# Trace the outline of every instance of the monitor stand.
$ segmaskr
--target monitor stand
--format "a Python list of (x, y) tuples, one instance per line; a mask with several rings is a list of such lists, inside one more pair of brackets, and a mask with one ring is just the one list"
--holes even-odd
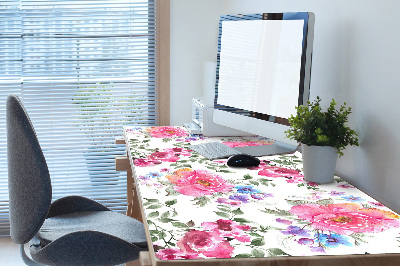
[(253, 146), (237, 147), (232, 148), (234, 149), (245, 154), (246, 154), (257, 157), (262, 156), (275, 155), (293, 153), (297, 150), (297, 146), (292, 145), (277, 141), (272, 144), (268, 145)]

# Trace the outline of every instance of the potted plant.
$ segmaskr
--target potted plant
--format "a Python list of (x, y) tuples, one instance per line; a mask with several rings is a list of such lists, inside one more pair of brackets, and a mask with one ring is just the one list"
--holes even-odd
[(297, 115), (289, 117), (290, 129), (285, 132), (288, 138), (296, 140), (302, 144), (303, 164), (303, 171), (305, 179), (312, 182), (323, 183), (328, 183), (333, 181), (337, 158), (343, 155), (343, 151), (348, 145), (359, 146), (357, 135), (355, 131), (346, 126), (348, 120), (348, 116), (351, 112), (351, 108), (346, 106), (345, 102), (338, 111), (335, 107), (336, 103), (333, 98), (325, 113), (322, 109), (320, 105), (321, 100), (318, 96), (314, 102), (308, 102), (308, 106), (302, 106), (296, 107)]

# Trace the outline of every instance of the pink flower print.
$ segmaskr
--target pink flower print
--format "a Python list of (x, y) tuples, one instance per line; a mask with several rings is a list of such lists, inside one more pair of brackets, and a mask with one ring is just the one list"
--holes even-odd
[(380, 207), (384, 207), (385, 205), (379, 202), (369, 202), (370, 204)]
[(233, 238), (241, 242), (250, 242), (250, 238), (246, 233), (245, 235), (244, 231), (248, 231), (252, 228), (251, 227), (246, 225), (240, 225), (233, 221), (220, 219), (215, 222), (203, 222), (201, 225), (208, 231), (212, 231), (217, 232), (222, 236), (226, 238), (226, 237)]
[(343, 192), (331, 191), (329, 194), (333, 196), (337, 196), (345, 194), (345, 192)]
[(180, 169), (174, 172), (174, 175), (167, 175), (167, 177), (171, 183), (176, 185), (172, 188), (176, 191), (184, 195), (192, 196), (197, 197), (207, 195), (211, 195), (218, 192), (226, 193), (231, 191), (234, 185), (228, 183), (221, 177), (213, 173), (209, 172), (205, 170), (194, 170), (187, 168), (183, 168), (185, 169)]
[(261, 161), (259, 165), (254, 167), (248, 167), (249, 170), (258, 170), (263, 169), (268, 165), (265, 161)]
[(159, 164), (161, 164), (161, 162), (157, 160), (149, 159), (145, 158), (147, 159), (134, 159), (133, 162), (135, 166), (142, 167), (148, 167), (153, 166)]
[(250, 195), (253, 199), (260, 200), (262, 200), (266, 198), (267, 197), (273, 197), (273, 194), (269, 193), (261, 193), (259, 194), (254, 194)]
[(216, 201), (216, 202), (225, 204), (229, 204), (229, 200), (225, 198), (218, 198)]
[(178, 248), (168, 248), (166, 249), (161, 249), (156, 252), (155, 255), (158, 259), (163, 260), (168, 260), (187, 259), (200, 259), (200, 257), (196, 254), (190, 254), (182, 252), (182, 250)]
[(287, 178), (286, 182), (291, 183), (299, 183), (303, 181), (304, 179), (303, 175), (300, 174), (298, 170), (290, 169), (281, 167), (271, 166), (267, 166), (258, 172), (258, 175), (270, 177), (283, 177)]
[(230, 243), (218, 234), (220, 233), (213, 231), (208, 231), (210, 232), (195, 230), (191, 230), (186, 232), (182, 239), (177, 242), (177, 245), (183, 252), (191, 254), (201, 254), (207, 257), (224, 258), (229, 258), (232, 256), (234, 248), (229, 244)]
[(301, 245), (312, 245), (314, 244), (314, 240), (309, 238), (300, 238), (297, 242)]
[(286, 219), (278, 218), (277, 217), (276, 221), (283, 224), (287, 225), (291, 225), (292, 223), (292, 221)]
[(341, 203), (337, 204), (330, 204), (326, 206), (315, 204), (304, 204), (292, 207), (290, 211), (293, 214), (297, 215), (298, 217), (311, 223), (311, 227), (324, 231), (331, 231), (343, 235), (349, 235), (355, 233), (372, 233), (384, 231), (391, 227), (399, 227), (400, 223), (396, 220), (399, 216), (389, 211), (386, 211), (373, 208), (364, 208), (360, 205), (356, 203)]
[(176, 148), (169, 148), (163, 149), (163, 151), (168, 153), (173, 154), (179, 156), (177, 155), (187, 156), (191, 156), (191, 154), (189, 150), (182, 148), (174, 147)]
[(188, 134), (188, 132), (182, 128), (170, 126), (166, 126), (162, 127), (153, 127), (146, 129), (152, 137), (159, 138), (167, 138), (182, 137), (186, 137)]
[(274, 143), (274, 141), (266, 140), (249, 141), (247, 140), (241, 140), (237, 141), (231, 141), (223, 142), (223, 144), (228, 146), (231, 147), (240, 147), (253, 146), (270, 145)]
[(164, 151), (160, 152), (161, 151), (155, 151), (157, 152), (153, 152), (150, 156), (149, 154), (148, 159), (153, 160), (157, 160), (167, 162), (175, 162), (179, 160), (179, 157), (177, 156), (172, 152), (168, 152)]
[(323, 198), (317, 193), (311, 193), (311, 195), (306, 198), (313, 200), (317, 200)]
[(345, 188), (354, 188), (354, 186), (349, 185), (345, 184), (343, 185), (338, 185), (338, 187)]

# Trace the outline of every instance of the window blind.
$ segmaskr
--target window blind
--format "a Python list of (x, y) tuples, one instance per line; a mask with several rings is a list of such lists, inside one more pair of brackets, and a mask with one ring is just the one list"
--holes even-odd
[(115, 171), (114, 159), (116, 155), (122, 155), (126, 153), (124, 145), (115, 145), (115, 136), (122, 136), (122, 125), (158, 125), (157, 90), (157, 21), (155, 1), (111, 0), (84, 1), (78, 0), (9, 0), (0, 2), (0, 162), (0, 235), (9, 235), (5, 116), (5, 100), (9, 93), (16, 93), (25, 105), (36, 131), (50, 171), (53, 189), (53, 200), (68, 195), (82, 195), (98, 201), (112, 209), (121, 212), (126, 210), (126, 173)]

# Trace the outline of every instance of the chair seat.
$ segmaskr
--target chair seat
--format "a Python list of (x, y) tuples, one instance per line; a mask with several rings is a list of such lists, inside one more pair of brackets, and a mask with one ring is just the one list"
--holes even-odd
[(96, 231), (117, 237), (142, 248), (147, 248), (147, 242), (144, 227), (142, 223), (134, 219), (122, 214), (110, 211), (85, 211), (81, 212), (76, 212), (52, 217), (45, 220), (43, 225), (37, 234), (42, 246), (44, 246), (68, 234), (81, 231)]

